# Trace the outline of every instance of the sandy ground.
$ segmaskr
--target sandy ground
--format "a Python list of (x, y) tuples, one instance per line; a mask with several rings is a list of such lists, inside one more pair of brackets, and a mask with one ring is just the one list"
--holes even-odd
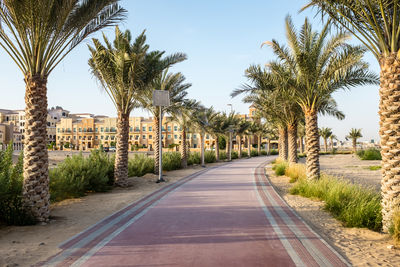
[[(62, 242), (92, 225), (101, 219), (115, 212), (149, 194), (157, 190), (186, 176), (203, 169), (199, 166), (194, 166), (187, 169), (165, 172), (167, 183), (155, 184), (156, 176), (152, 174), (148, 174), (143, 177), (136, 177), (130, 178), (133, 186), (126, 189), (117, 188), (107, 193), (100, 193), (92, 194), (82, 198), (66, 200), (52, 205), (51, 210), (52, 221), (46, 225), (0, 227), (0, 266), (28, 266), (44, 260), (58, 252), (59, 250), (57, 246)], [(217, 166), (224, 163), (215, 163), (213, 164), (208, 164), (207, 167)]]
[[(400, 266), (400, 251), (398, 247), (388, 248), (388, 246), (395, 245), (389, 236), (366, 229), (354, 228), (347, 228), (343, 226), (327, 212), (323, 210), (323, 202), (310, 200), (310, 199), (289, 194), (288, 190), (293, 185), (289, 183), (289, 178), (284, 176), (276, 177), (272, 171), (271, 166), (267, 166), (267, 172), (268, 176), (279, 193), (292, 208), (318, 233), (331, 245), (348, 260), (354, 266)], [(324, 166), (327, 158), (321, 157)], [(340, 163), (342, 159), (338, 161)]]
[[(379, 192), (381, 185), (380, 186), (381, 178), (381, 170), (374, 170), (374, 171), (367, 169), (370, 166), (375, 166), (380, 165), (381, 162), (378, 160), (360, 160), (357, 156), (350, 154), (338, 154), (336, 155), (324, 155), (320, 156), (320, 162), (321, 170), (326, 173), (349, 180), (353, 183), (362, 185), (366, 187), (371, 187)], [(299, 160), (301, 163), (305, 163), (305, 157)]]

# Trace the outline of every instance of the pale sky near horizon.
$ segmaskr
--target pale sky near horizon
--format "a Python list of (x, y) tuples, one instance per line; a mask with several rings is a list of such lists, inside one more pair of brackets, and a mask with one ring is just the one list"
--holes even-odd
[[(242, 103), (240, 96), (233, 99), (229, 96), (231, 92), (245, 82), (244, 71), (250, 64), (264, 64), (273, 58), (271, 50), (267, 47), (260, 48), (261, 43), (275, 38), (281, 43), (285, 42), (284, 18), (290, 14), (297, 28), (302, 26), (305, 16), (309, 17), (316, 29), (322, 27), (319, 17), (314, 18), (315, 11), (309, 10), (299, 14), (299, 9), (308, 1), (304, 0), (283, 0), (279, 1), (267, 0), (222, 0), (218, 1), (152, 0), (143, 1), (131, 0), (124, 0), (120, 3), (128, 12), (128, 19), (120, 26), (123, 30), (130, 29), (134, 37), (146, 29), (147, 40), (151, 50), (164, 50), (168, 53), (183, 52), (187, 54), (188, 60), (173, 67), (171, 71), (181, 71), (192, 85), (189, 91), (189, 97), (199, 100), (206, 106), (211, 106), (220, 111), (229, 111), (227, 104), (232, 103), (234, 110), (240, 113), (247, 113), (248, 105)], [(100, 90), (97, 83), (91, 76), (87, 62), (89, 55), (87, 46), (92, 40), (88, 40), (69, 54), (50, 76), (48, 84), (48, 107), (59, 105), (73, 113), (89, 113), (116, 116), (115, 108), (106, 94)], [(378, 86), (355, 87), (350, 91), (341, 91), (334, 94), (340, 109), (346, 114), (346, 119), (342, 121), (327, 117), (320, 117), (319, 127), (331, 127), (341, 141), (352, 127), (362, 128), (363, 140), (378, 140), (379, 118), (377, 113), (379, 102)], [(24, 109), (24, 89), (23, 75), (6, 53), (0, 49), (0, 77), (1, 81), (0, 92), (0, 109)], [(370, 63), (370, 69), (378, 74), (380, 68), (372, 54), (366, 54), (366, 61)], [(146, 111), (134, 110), (130, 116), (147, 116)], [(113, 29), (104, 30), (108, 36), (113, 40)], [(100, 37), (99, 33), (92, 37)]]

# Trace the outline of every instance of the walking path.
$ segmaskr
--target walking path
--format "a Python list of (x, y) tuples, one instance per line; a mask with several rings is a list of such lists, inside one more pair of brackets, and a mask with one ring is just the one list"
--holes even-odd
[(265, 177), (263, 167), (270, 158), (259, 157), (237, 161), (218, 167), (208, 169), (187, 177), (158, 191), (112, 215), (62, 244), (62, 251), (41, 266), (347, 266), (346, 261), (304, 223), (278, 195)]

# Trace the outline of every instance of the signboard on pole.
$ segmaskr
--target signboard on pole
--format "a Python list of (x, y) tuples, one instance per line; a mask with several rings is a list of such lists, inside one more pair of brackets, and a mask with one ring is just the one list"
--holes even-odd
[(163, 107), (171, 105), (170, 104), (169, 91), (163, 90), (154, 90), (153, 93), (153, 105), (156, 106), (163, 106)]

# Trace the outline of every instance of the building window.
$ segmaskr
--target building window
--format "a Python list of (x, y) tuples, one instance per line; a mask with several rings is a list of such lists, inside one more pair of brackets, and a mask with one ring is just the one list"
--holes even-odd
[(76, 128), (73, 128), (73, 131), (76, 132)]
[(178, 139), (178, 136), (176, 135), (174, 135), (174, 139)]
[(138, 126), (136, 126), (135, 129), (135, 131), (138, 131), (136, 132), (140, 131), (140, 130)]
[(101, 140), (103, 140), (104, 136), (101, 136)]
[(100, 132), (104, 132), (104, 128), (102, 126), (100, 130), (102, 131)]
[(114, 140), (115, 138), (115, 136), (111, 136), (111, 140)]
[(162, 131), (165, 131), (165, 127), (163, 125), (162, 127)]
[(177, 132), (178, 128), (175, 124), (174, 129), (175, 132), (176, 130)]
[(58, 136), (58, 140), (60, 140), (60, 136)]
[(82, 128), (79, 128), (79, 132), (82, 132)]
[(106, 135), (105, 140), (108, 140), (109, 138), (109, 136), (107, 136)]
[(79, 136), (79, 140), (83, 139), (82, 138), (82, 136)]
[(209, 139), (209, 135), (207, 133), (206, 138), (207, 139)]
[(149, 135), (149, 139), (152, 139), (152, 135)]
[(171, 135), (168, 135), (167, 138), (170, 139), (171, 139)]
[(133, 132), (133, 127), (130, 127), (130, 130), (128, 131)]
[(142, 131), (146, 131), (146, 126), (143, 126), (142, 129)]
[(146, 136), (144, 135), (143, 134), (142, 139), (146, 139)]
[(170, 133), (171, 130), (171, 126), (168, 126), (167, 128)]
[(133, 138), (133, 136), (131, 134), (129, 138), (131, 141)]
[(135, 135), (135, 140), (138, 140), (139, 139), (139, 135)]
[(113, 127), (111, 127), (111, 132), (116, 132), (116, 129)]
[(87, 129), (85, 128), (84, 127), (83, 132), (87, 132)]
[(152, 127), (150, 125), (148, 128), (148, 131), (152, 131)]
[(98, 136), (95, 136), (95, 140), (98, 140)]
[(57, 132), (60, 133), (60, 128), (57, 128)]
[(197, 135), (195, 134), (193, 134), (193, 139), (196, 139), (197, 137)]
[(95, 131), (96, 132), (98, 132), (98, 128), (96, 126)]
[(73, 136), (73, 139), (76, 140), (76, 136)]

